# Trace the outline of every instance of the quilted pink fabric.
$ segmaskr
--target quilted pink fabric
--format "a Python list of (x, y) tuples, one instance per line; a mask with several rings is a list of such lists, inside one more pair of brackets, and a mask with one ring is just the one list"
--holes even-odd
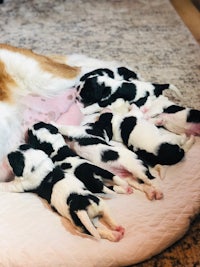
[(0, 193), (0, 262), (0, 266), (26, 266), (33, 267), (37, 266), (48, 267), (66, 266), (75, 267), (83, 266), (92, 267), (96, 266), (101, 267), (106, 267), (127, 266), (145, 260), (159, 253), (179, 239), (185, 234), (189, 227), (192, 219), (200, 211), (200, 138), (196, 138), (196, 142), (189, 151), (186, 156), (185, 160), (173, 166), (167, 168), (163, 180), (158, 180), (164, 193), (164, 198), (159, 201), (150, 201), (141, 193), (136, 191), (131, 195), (118, 195), (111, 199), (106, 200), (113, 216), (119, 224), (123, 225), (126, 230), (124, 238), (119, 242), (115, 243), (105, 240), (96, 241), (91, 237), (84, 235), (80, 235), (75, 232), (68, 220), (61, 217), (51, 210), (47, 203), (35, 195), (30, 193), (19, 194), (15, 193)]

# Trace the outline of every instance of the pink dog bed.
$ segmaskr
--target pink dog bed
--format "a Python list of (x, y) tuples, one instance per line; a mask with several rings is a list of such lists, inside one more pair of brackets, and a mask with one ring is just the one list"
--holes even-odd
[[(142, 192), (136, 191), (131, 195), (118, 195), (111, 199), (106, 200), (113, 216), (119, 224), (125, 227), (126, 231), (123, 239), (116, 243), (105, 240), (96, 241), (90, 236), (77, 234), (69, 222), (50, 209), (47, 203), (35, 195), (30, 193), (19, 194), (17, 193), (0, 193), (0, 266), (26, 266), (33, 267), (37, 266), (48, 267), (68, 266), (73, 267), (83, 266), (92, 267), (126, 266), (146, 260), (159, 253), (171, 245), (185, 234), (189, 227), (191, 221), (199, 211), (200, 205), (200, 138), (196, 136), (196, 142), (187, 153), (185, 158), (182, 162), (170, 167), (163, 167), (163, 176), (159, 183), (164, 195), (164, 199), (157, 201), (149, 201)], [(55, 113), (53, 104), (44, 99), (29, 98), (30, 102), (37, 101), (41, 101), (49, 106), (49, 111), (42, 119), (49, 121), (54, 120), (66, 124), (79, 124), (82, 118), (82, 114), (74, 101), (73, 90), (65, 96), (70, 101), (63, 111), (62, 106), (62, 97), (58, 100), (60, 104)], [(42, 110), (42, 105), (33, 105), (33, 109), (24, 114), (24, 130), (29, 124), (29, 122), (36, 121), (41, 118)]]

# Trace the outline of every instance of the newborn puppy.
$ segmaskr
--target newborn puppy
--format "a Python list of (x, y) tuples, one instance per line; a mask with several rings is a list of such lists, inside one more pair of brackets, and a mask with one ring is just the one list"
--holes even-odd
[(139, 190), (145, 193), (150, 200), (155, 199), (160, 199), (164, 196), (158, 189), (154, 187), (152, 181), (155, 177), (151, 175), (148, 169), (143, 163), (142, 161), (137, 158), (136, 154), (129, 150), (123, 146), (113, 146), (107, 143), (103, 132), (98, 130), (93, 128), (89, 125), (81, 126), (74, 126), (56, 125), (56, 126), (61, 134), (66, 137), (66, 141), (70, 147), (80, 156), (85, 158), (92, 162), (96, 165), (124, 178), (130, 185)]
[(163, 91), (167, 89), (172, 89), (178, 94), (180, 94), (178, 90), (175, 86), (168, 84), (156, 84), (148, 82), (141, 81), (136, 79), (128, 80), (123, 80), (115, 79), (114, 75), (110, 74), (109, 70), (105, 71), (101, 70), (96, 70), (96, 75), (94, 70), (91, 75), (86, 75), (81, 79), (83, 79), (77, 87), (79, 101), (84, 105), (83, 114), (90, 114), (99, 111), (106, 106), (110, 105), (114, 102), (119, 98), (123, 98), (123, 99), (135, 104), (139, 107), (143, 105), (147, 100), (148, 97), (153, 95), (157, 97), (162, 94)]
[[(35, 148), (43, 150), (51, 158), (55, 165), (60, 166), (65, 172), (73, 174), (77, 178), (84, 184), (87, 189), (94, 193), (109, 193), (113, 194), (114, 192), (121, 193), (132, 193), (132, 188), (123, 180), (119, 177), (103, 169), (80, 157), (72, 150), (68, 147), (62, 135), (58, 131), (58, 130), (54, 125), (45, 123), (40, 121), (28, 129), (28, 143)], [(108, 187), (104, 185), (103, 180), (107, 180), (115, 184), (113, 186)]]
[(108, 113), (104, 113), (100, 115), (99, 120), (95, 123), (97, 127), (104, 129), (111, 140), (121, 142), (134, 152), (147, 164), (151, 166), (154, 166), (158, 164), (165, 165), (170, 165), (175, 164), (182, 160), (184, 156), (185, 152), (182, 147), (186, 146), (187, 149), (194, 142), (193, 138), (188, 140), (185, 136), (177, 136), (172, 135), (168, 132), (161, 131), (154, 125), (148, 121), (142, 118), (129, 115), (123, 115)]
[(160, 96), (156, 99), (148, 99), (147, 103), (140, 109), (144, 112), (145, 117), (158, 126), (162, 126), (168, 130), (177, 134), (196, 135), (200, 135), (200, 111), (192, 108), (187, 108), (177, 105), (166, 97)]
[(189, 136), (192, 135), (200, 135), (200, 110), (193, 109), (187, 108), (183, 108), (185, 109), (172, 113), (171, 114), (169, 109), (163, 111), (165, 112), (159, 115), (157, 120), (156, 121), (156, 125), (165, 127), (168, 130), (177, 134), (181, 134), (184, 133)]
[(121, 80), (131, 81), (136, 79), (138, 80), (140, 79), (138, 74), (131, 70), (125, 67), (122, 66), (106, 68), (102, 68), (96, 69), (83, 75), (80, 79), (79, 87), (81, 85), (89, 78), (100, 76), (106, 76), (112, 78), (112, 79)]
[[(17, 150), (8, 154), (8, 159), (15, 175), (16, 175), (14, 180), (6, 183), (0, 183), (0, 191), (16, 192), (20, 193), (25, 192), (32, 192), (47, 200), (50, 205), (61, 215), (69, 219), (72, 223), (80, 232), (84, 232), (93, 235), (96, 239), (105, 238), (111, 241), (119, 241), (122, 237), (124, 233), (124, 228), (116, 224), (110, 216), (104, 201), (87, 190), (81, 181), (80, 181), (73, 176), (64, 172), (59, 166), (55, 166), (47, 154), (40, 150), (33, 149), (29, 145), (25, 144), (20, 146)], [(101, 217), (105, 223), (111, 229), (102, 229), (94, 226), (92, 220), (96, 217)]]

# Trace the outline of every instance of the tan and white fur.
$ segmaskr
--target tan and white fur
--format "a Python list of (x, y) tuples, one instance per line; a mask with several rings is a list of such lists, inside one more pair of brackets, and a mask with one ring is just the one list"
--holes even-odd
[(0, 44), (0, 130), (0, 164), (1, 172), (0, 180), (4, 180), (8, 179), (9, 167), (6, 161), (6, 155), (18, 146), (24, 138), (24, 134), (21, 126), (22, 114), (25, 108), (24, 97), (30, 94), (48, 97), (52, 97), (61, 93), (76, 85), (80, 77), (85, 73), (94, 69), (99, 66), (116, 66), (118, 62), (105, 62), (101, 60), (90, 58), (86, 56), (76, 54), (68, 56), (55, 55), (47, 56), (36, 53), (28, 49), (15, 47), (8, 44)]
[[(57, 95), (74, 86), (80, 74), (80, 68), (76, 67), (72, 67), (62, 63), (60, 63), (49, 57), (37, 54), (27, 49), (14, 47), (6, 44), (0, 44), (0, 130), (0, 166), (4, 158), (12, 149), (19, 145), (20, 141), (23, 137), (21, 122), (23, 107), (23, 97), (29, 94), (47, 96), (51, 97)], [(4, 173), (6, 176), (6, 170), (2, 168), (1, 177), (1, 181), (4, 177)]]

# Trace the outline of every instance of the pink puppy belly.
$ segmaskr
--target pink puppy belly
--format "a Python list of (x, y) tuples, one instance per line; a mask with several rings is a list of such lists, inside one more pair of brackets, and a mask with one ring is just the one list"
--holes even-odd
[(186, 134), (189, 135), (198, 135), (199, 137), (200, 133), (200, 123), (187, 123), (186, 126)]

